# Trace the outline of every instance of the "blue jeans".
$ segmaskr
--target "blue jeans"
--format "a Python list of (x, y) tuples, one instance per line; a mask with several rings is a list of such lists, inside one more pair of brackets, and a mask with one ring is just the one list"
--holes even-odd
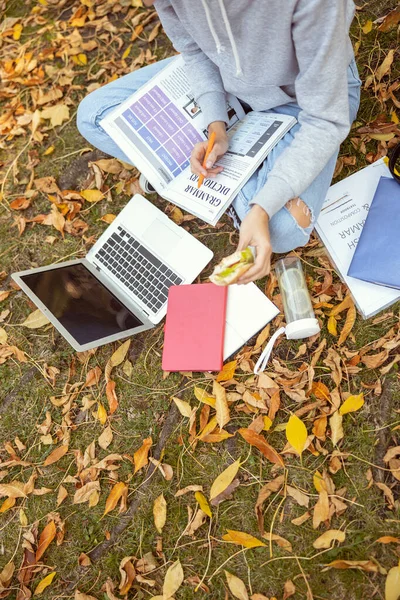
[[(171, 57), (137, 70), (96, 90), (83, 99), (78, 108), (77, 125), (80, 132), (92, 145), (113, 156), (127, 162), (131, 162), (102, 128), (99, 123), (107, 114), (147, 82), (170, 62), (174, 57)], [(270, 220), (270, 233), (273, 252), (284, 253), (306, 244), (317, 219), (332, 179), (339, 151), (339, 147), (311, 185), (301, 194), (301, 198), (310, 210), (312, 219), (309, 226), (305, 228), (301, 227), (286, 206), (277, 212)], [(231, 206), (229, 213), (237, 227), (250, 209), (251, 200), (265, 184), (269, 173), (279, 155), (291, 142), (300, 125), (296, 124), (273, 149), (265, 160), (240, 191)], [(354, 121), (359, 107), (361, 83), (354, 58), (348, 68), (348, 82), (350, 122)], [(298, 104), (290, 103), (275, 108), (267, 112), (276, 112), (288, 114), (297, 118), (300, 111)]]

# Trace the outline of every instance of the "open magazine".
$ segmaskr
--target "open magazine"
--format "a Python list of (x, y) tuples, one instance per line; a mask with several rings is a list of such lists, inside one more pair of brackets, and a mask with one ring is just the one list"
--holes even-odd
[(101, 121), (101, 125), (123, 151), (129, 159), (144, 175), (159, 195), (210, 224), (215, 225), (241, 188), (275, 145), (296, 122), (295, 118), (283, 114), (256, 112), (245, 113), (241, 104), (233, 95), (227, 95), (229, 149), (217, 164), (223, 166), (224, 170), (214, 178), (207, 178), (198, 190), (198, 177), (191, 173), (189, 161), (194, 144), (207, 139), (207, 124), (199, 106), (195, 102), (186, 77), (182, 57), (178, 56), (171, 63)]
[(348, 270), (363, 228), (372, 201), (381, 176), (391, 177), (389, 169), (381, 159), (330, 187), (316, 225), (316, 230), (341, 277), (348, 287), (360, 312), (364, 318), (368, 318), (400, 299), (399, 291), (388, 287), (367, 282), (347, 275)]

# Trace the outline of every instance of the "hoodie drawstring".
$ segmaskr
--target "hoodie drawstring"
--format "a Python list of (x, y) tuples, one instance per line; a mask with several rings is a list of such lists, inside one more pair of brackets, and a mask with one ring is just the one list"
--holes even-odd
[[(240, 58), (228, 17), (224, 4), (223, 0), (218, 0), (219, 5), (228, 37), (229, 39), (234, 57), (236, 68), (236, 76), (240, 78), (243, 74), (240, 62)], [(225, 50), (223, 46), (220, 41), (213, 24), (207, 0), (202, 0), (202, 4), (206, 15), (208, 25), (213, 38), (215, 43), (218, 54), (219, 54)]]
[(211, 14), (206, 0), (202, 0), (203, 7), (206, 15), (208, 25), (213, 38), (215, 43), (218, 54), (219, 54), (225, 50), (220, 41), (218, 36), (216, 32), (211, 18)]

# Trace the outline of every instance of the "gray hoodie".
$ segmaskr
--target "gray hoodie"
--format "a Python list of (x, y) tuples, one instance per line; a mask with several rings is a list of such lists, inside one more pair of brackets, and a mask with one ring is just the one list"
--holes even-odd
[(264, 208), (271, 218), (290, 199), (301, 195), (321, 171), (348, 133), (350, 128), (347, 77), (347, 68), (354, 55), (348, 33), (354, 13), (354, 0), (157, 0), (154, 4), (167, 34), (176, 49), (184, 58), (188, 77), (196, 99), (209, 122), (218, 120), (227, 122), (225, 92), (231, 93), (258, 111), (266, 110), (295, 101), (301, 109), (298, 119), (301, 126), (291, 144), (280, 156), (269, 174), (266, 184), (253, 201)]

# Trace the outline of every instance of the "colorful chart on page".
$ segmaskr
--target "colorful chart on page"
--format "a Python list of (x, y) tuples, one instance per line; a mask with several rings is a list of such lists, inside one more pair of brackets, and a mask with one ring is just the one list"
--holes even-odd
[[(126, 126), (127, 123), (149, 148), (155, 153), (174, 178), (189, 165), (189, 159), (194, 145), (202, 140), (201, 136), (189, 121), (190, 117), (186, 118), (169, 99), (158, 86), (154, 86), (136, 102), (129, 106), (115, 122), (118, 127), (129, 137), (129, 130)], [(135, 143), (135, 138), (130, 131), (131, 139)]]

